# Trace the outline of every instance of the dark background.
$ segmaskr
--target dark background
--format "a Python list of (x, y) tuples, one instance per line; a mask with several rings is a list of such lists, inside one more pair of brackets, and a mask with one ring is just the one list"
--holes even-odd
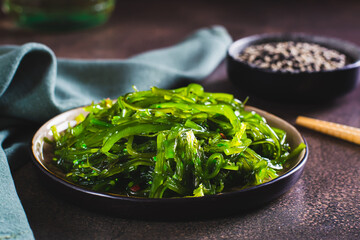
[[(167, 222), (163, 221), (143, 221), (106, 216), (83, 209), (57, 198), (44, 188), (30, 159), (30, 155), (25, 153), (23, 157), (29, 160), (25, 166), (13, 172), (16, 187), (36, 239), (283, 239), (359, 239), (360, 201), (359, 171), (360, 167), (360, 147), (356, 145), (299, 127), (308, 143), (310, 155), (302, 177), (289, 192), (278, 199), (256, 210), (230, 217), (196, 221)], [(139, 1), (132, 1), (118, 1), (114, 14), (105, 25), (91, 29), (74, 32), (50, 33), (27, 31), (14, 28), (10, 20), (0, 14), (0, 44), (21, 44), (29, 42), (40, 42), (50, 47), (58, 57), (95, 59), (126, 58), (145, 51), (168, 46), (176, 43), (198, 28), (214, 25), (223, 25), (234, 39), (254, 34), (277, 32), (301, 32), (340, 38), (360, 45), (360, 1), (201, 1)], [(360, 88), (332, 102), (304, 104), (298, 103), (275, 102), (259, 99), (250, 99), (249, 104), (275, 114), (293, 124), (298, 114), (329, 121), (360, 127)], [(203, 81), (206, 90), (230, 92), (242, 100), (247, 94), (238, 90), (227, 80), (225, 68), (223, 63), (209, 78)]]

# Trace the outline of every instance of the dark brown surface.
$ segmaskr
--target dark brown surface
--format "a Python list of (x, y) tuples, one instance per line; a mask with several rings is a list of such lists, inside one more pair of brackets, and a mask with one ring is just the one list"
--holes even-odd
[[(359, 239), (360, 225), (360, 186), (359, 182), (360, 156), (360, 146), (320, 134), (303, 128), (298, 128), (308, 141), (310, 153), (309, 159), (302, 178), (289, 192), (270, 204), (256, 210), (226, 218), (222, 218), (199, 221), (163, 222), (139, 221), (106, 216), (79, 208), (72, 204), (56, 198), (45, 189), (36, 174), (36, 169), (30, 161), (23, 167), (13, 173), (18, 193), (28, 217), (31, 226), (37, 239)], [(360, 2), (354, 1), (288, 1), (237, 1), (119, 1), (114, 15), (106, 25), (85, 31), (51, 34), (15, 30), (7, 19), (0, 18), (0, 44), (21, 44), (32, 41), (41, 42), (52, 48), (57, 56), (75, 58), (125, 58), (144, 51), (167, 46), (175, 43), (193, 31), (201, 27), (217, 24), (225, 26), (234, 39), (253, 34), (285, 31), (302, 32), (341, 38), (360, 45)], [(250, 99), (249, 104), (273, 113), (294, 124), (297, 115), (303, 115), (329, 121), (360, 127), (360, 87), (344, 97), (328, 103), (308, 105), (264, 101), (260, 99)], [(235, 89), (227, 79), (223, 64), (203, 83), (207, 91), (224, 91), (233, 93), (242, 100), (247, 94)], [(30, 159), (29, 154), (24, 153), (24, 158)]]

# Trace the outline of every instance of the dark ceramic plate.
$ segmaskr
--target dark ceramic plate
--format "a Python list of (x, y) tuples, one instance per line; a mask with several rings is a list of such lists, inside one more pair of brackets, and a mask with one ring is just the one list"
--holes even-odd
[[(235, 214), (239, 212), (258, 207), (268, 202), (277, 198), (289, 190), (299, 179), (303, 171), (308, 155), (308, 148), (304, 149), (300, 155), (290, 161), (286, 167), (286, 171), (279, 177), (273, 180), (263, 184), (245, 189), (209, 196), (193, 198), (178, 198), (154, 199), (130, 197), (108, 193), (101, 193), (86, 189), (68, 181), (64, 178), (64, 174), (51, 163), (52, 154), (52, 150), (50, 145), (44, 142), (44, 137), (52, 138), (50, 127), (56, 124), (58, 131), (65, 130), (69, 124), (75, 124), (74, 118), (81, 113), (85, 113), (80, 107), (63, 113), (50, 120), (46, 123), (37, 131), (32, 140), (32, 152), (34, 163), (39, 169), (43, 180), (51, 190), (59, 196), (79, 205), (87, 208), (122, 217), (126, 217), (142, 219), (185, 219), (204, 218), (229, 215)], [(268, 123), (272, 126), (284, 129), (288, 135), (288, 142), (292, 148), (305, 141), (301, 135), (292, 125), (281, 119), (267, 112), (251, 107), (247, 107), (247, 110), (255, 111), (267, 119)]]
[[(251, 95), (268, 99), (286, 100), (306, 102), (323, 101), (336, 98), (342, 96), (356, 88), (359, 84), (360, 68), (360, 48), (353, 44), (339, 39), (296, 33), (282, 33), (278, 34), (269, 34), (255, 35), (243, 38), (236, 41), (229, 47), (227, 55), (227, 72), (230, 80), (243, 91)], [(346, 55), (348, 64), (342, 68), (334, 70), (310, 72), (297, 72), (299, 73), (275, 71), (264, 69), (250, 65), (237, 59), (238, 54), (248, 46), (272, 42), (279, 42), (282, 41), (290, 41), (316, 43), (327, 48), (336, 50)]]

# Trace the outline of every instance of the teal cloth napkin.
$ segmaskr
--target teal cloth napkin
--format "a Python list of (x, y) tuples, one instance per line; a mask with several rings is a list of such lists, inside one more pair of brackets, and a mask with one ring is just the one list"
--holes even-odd
[(225, 57), (227, 48), (231, 42), (231, 38), (225, 29), (220, 26), (201, 29), (174, 46), (144, 53), (125, 60), (87, 60), (57, 59), (52, 51), (46, 46), (36, 43), (30, 43), (19, 46), (0, 46), (0, 239), (33, 239), (34, 237), (19, 199), (17, 195), (11, 175), (11, 171), (14, 171), (30, 158), (27, 154), (32, 134), (43, 123), (50, 118), (66, 110), (106, 98), (115, 98), (131, 91), (134, 84), (139, 90), (146, 90), (153, 86), (164, 88), (170, 88), (186, 81), (201, 80), (211, 73)]

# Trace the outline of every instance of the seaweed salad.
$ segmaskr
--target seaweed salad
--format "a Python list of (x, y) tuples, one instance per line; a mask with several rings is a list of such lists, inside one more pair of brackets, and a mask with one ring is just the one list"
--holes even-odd
[(134, 87), (134, 92), (121, 96), (115, 101), (107, 99), (83, 108), (89, 113), (85, 118), (82, 114), (76, 118), (77, 124), (62, 132), (58, 132), (55, 126), (52, 126), (53, 140), (46, 139), (54, 146), (53, 163), (63, 171), (68, 181), (95, 191), (107, 192), (130, 196), (153, 198), (186, 197), (199, 197), (223, 192), (235, 187), (242, 188), (258, 185), (276, 178), (283, 167), (284, 163), (301, 152), (306, 147), (303, 143), (292, 150), (287, 142), (285, 131), (268, 125), (265, 119), (258, 114), (244, 109), (245, 102), (238, 101), (231, 94), (205, 92), (200, 84), (191, 84), (186, 87), (169, 90), (153, 87), (147, 91), (137, 91)]

